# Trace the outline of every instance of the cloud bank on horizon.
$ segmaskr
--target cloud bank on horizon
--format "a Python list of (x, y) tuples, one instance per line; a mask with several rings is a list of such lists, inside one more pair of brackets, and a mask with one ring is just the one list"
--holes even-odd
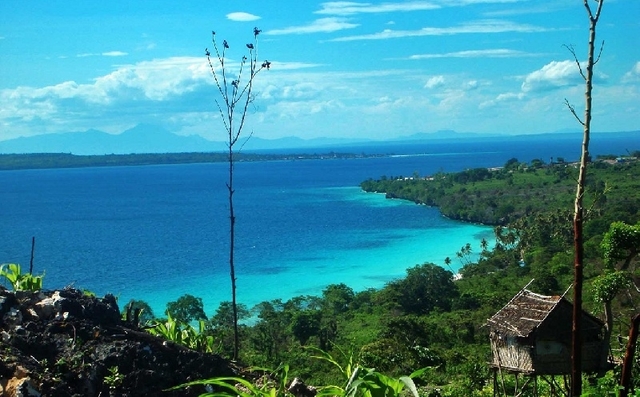
[[(0, 3), (0, 140), (39, 134), (97, 129), (116, 134), (140, 123), (158, 124), (179, 135), (198, 134), (210, 140), (224, 140), (224, 132), (215, 103), (217, 92), (204, 55), (204, 47), (211, 47), (211, 29), (230, 43), (227, 64), (232, 72), (253, 38), (253, 26), (259, 26), (259, 59), (272, 61), (271, 70), (259, 74), (255, 86), (256, 98), (245, 127), (261, 138), (300, 137), (344, 137), (382, 139), (447, 129), (463, 132), (521, 134), (540, 133), (581, 128), (564, 103), (566, 98), (580, 112), (584, 105), (584, 83), (569, 48), (574, 48), (578, 57), (587, 56), (588, 20), (582, 0), (493, 0), (335, 1), (324, 2), (284, 0), (275, 7), (253, 0), (237, 6), (230, 2), (214, 6), (201, 0), (180, 4), (123, 1), (63, 3), (39, 0), (29, 1), (7, 0)], [(640, 130), (640, 3), (636, 0), (606, 0), (598, 26), (597, 42), (606, 42), (595, 71), (593, 130), (598, 132)]]

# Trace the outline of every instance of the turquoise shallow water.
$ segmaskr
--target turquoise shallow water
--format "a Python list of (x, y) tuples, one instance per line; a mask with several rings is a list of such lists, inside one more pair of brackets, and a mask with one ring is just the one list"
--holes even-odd
[[(237, 164), (235, 204), (237, 219), (236, 259), (239, 301), (250, 307), (262, 301), (318, 293), (331, 283), (345, 283), (356, 290), (380, 287), (392, 279), (404, 276), (406, 268), (429, 261), (443, 266), (445, 256), (453, 258), (453, 272), (461, 265), (454, 255), (467, 242), (478, 252), (481, 238), (491, 238), (491, 228), (451, 221), (442, 217), (436, 209), (360, 191), (358, 183), (369, 178), (458, 171), (466, 168), (500, 166), (513, 156), (523, 161), (554, 156), (572, 160), (580, 139), (555, 146), (546, 141), (494, 141), (461, 145), (456, 143), (386, 148), (401, 156), (346, 160), (281, 161)], [(32, 237), (36, 236), (35, 273), (46, 271), (45, 287), (53, 289), (71, 285), (101, 294), (114, 293), (122, 305), (132, 298), (148, 301), (157, 314), (163, 314), (166, 303), (188, 293), (203, 298), (206, 312), (211, 316), (221, 301), (230, 299), (228, 253), (228, 207), (225, 184), (227, 172), (226, 164), (195, 164), (185, 165), (6, 171), (0, 173), (0, 263), (17, 262), (28, 268)], [(637, 137), (617, 142), (609, 139), (602, 153), (619, 153), (639, 147)], [(352, 152), (368, 152), (371, 147), (348, 150)], [(592, 154), (598, 155), (595, 145)]]
[[(322, 245), (306, 245), (303, 238), (288, 243), (301, 245), (297, 250), (283, 253), (282, 259), (253, 263), (243, 263), (243, 256), (240, 250), (238, 260), (238, 300), (250, 307), (262, 301), (279, 298), (285, 300), (298, 295), (317, 295), (329, 284), (343, 282), (357, 291), (369, 288), (380, 288), (387, 282), (405, 275), (406, 268), (426, 262), (431, 262), (444, 266), (444, 259), (448, 256), (453, 259), (451, 271), (456, 271), (462, 264), (455, 259), (455, 253), (468, 241), (479, 251), (480, 241), (483, 237), (491, 240), (492, 229), (484, 226), (459, 223), (442, 218), (436, 208), (420, 207), (408, 202), (386, 200), (382, 195), (365, 193), (356, 188), (341, 189), (338, 196), (351, 200), (357, 205), (369, 207), (370, 213), (392, 211), (419, 217), (415, 223), (423, 223), (423, 228), (410, 227), (387, 229), (369, 229), (369, 223), (364, 219), (358, 231), (338, 231)], [(135, 297), (151, 302), (153, 310), (163, 308), (167, 300), (173, 300), (187, 292), (203, 298), (206, 308), (215, 308), (220, 301), (229, 300), (229, 275), (222, 271), (214, 275), (186, 277), (180, 284), (169, 282), (162, 283), (162, 293), (158, 294), (158, 285), (138, 288)]]

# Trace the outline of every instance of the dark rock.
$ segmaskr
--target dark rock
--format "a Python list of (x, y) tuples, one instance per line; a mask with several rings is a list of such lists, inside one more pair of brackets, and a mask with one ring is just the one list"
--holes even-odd
[[(198, 395), (204, 392), (204, 388), (192, 388), (166, 392), (162, 390), (187, 382), (219, 376), (238, 376), (238, 369), (218, 355), (197, 352), (154, 336), (123, 322), (115, 298), (111, 295), (99, 298), (84, 295), (80, 290), (68, 289), (58, 291), (28, 292), (15, 293), (0, 287), (0, 395), (4, 395), (2, 387), (11, 387), (14, 394), (21, 390), (30, 395), (55, 396), (106, 396), (110, 395), (129, 396), (185, 396)], [(107, 381), (110, 371), (115, 371), (121, 376), (117, 386), (111, 390)]]
[(288, 391), (296, 397), (315, 397), (317, 394), (317, 390), (315, 387), (306, 385), (302, 380), (298, 378), (294, 378), (290, 385), (289, 384)]

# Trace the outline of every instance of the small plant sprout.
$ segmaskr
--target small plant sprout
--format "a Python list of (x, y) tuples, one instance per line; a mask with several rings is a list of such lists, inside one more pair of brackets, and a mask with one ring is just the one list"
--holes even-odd
[(107, 369), (109, 374), (104, 377), (104, 383), (109, 386), (109, 390), (114, 390), (119, 387), (122, 383), (124, 379), (124, 375), (119, 372), (118, 366), (114, 366)]

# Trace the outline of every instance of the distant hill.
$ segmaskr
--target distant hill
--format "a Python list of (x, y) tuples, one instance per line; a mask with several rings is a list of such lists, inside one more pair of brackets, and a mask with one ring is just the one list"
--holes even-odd
[[(119, 134), (111, 134), (93, 129), (81, 132), (46, 134), (0, 141), (0, 154), (45, 153), (69, 153), (77, 155), (87, 155), (160, 153), (222, 152), (228, 149), (225, 141), (211, 141), (197, 135), (187, 136), (180, 136), (172, 133), (159, 125), (141, 124)], [(569, 133), (555, 133), (531, 135), (491, 135), (472, 133), (461, 133), (450, 130), (442, 130), (431, 133), (416, 133), (385, 141), (368, 139), (328, 138), (305, 139), (297, 137), (288, 137), (276, 139), (264, 139), (253, 136), (243, 145), (243, 151), (253, 152), (283, 150), (310, 149), (339, 151), (343, 148), (378, 146), (382, 144), (418, 144), (430, 142), (493, 140), (502, 140), (506, 138), (514, 140), (538, 138), (548, 140), (580, 136), (581, 132)], [(637, 131), (605, 134), (639, 134)]]
[[(215, 152), (226, 151), (227, 147), (226, 141), (211, 141), (197, 135), (187, 136), (181, 136), (174, 134), (159, 126), (145, 124), (141, 124), (119, 134), (111, 134), (93, 129), (82, 132), (76, 132), (45, 134), (0, 141), (0, 154), (38, 153), (70, 153), (80, 155), (124, 154), (151, 153)], [(255, 137), (251, 137), (242, 148), (247, 151), (289, 148), (320, 147), (343, 144), (361, 143), (367, 140), (319, 138), (306, 140), (296, 137), (289, 137), (271, 140)]]
[(198, 136), (182, 137), (171, 133), (160, 127), (148, 125), (139, 125), (118, 135), (110, 134), (97, 130), (89, 130), (82, 132), (77, 132), (46, 134), (0, 141), (0, 153), (71, 153), (81, 155), (114, 154), (147, 153), (186, 152), (224, 150), (224, 145), (220, 143), (215, 143)]

